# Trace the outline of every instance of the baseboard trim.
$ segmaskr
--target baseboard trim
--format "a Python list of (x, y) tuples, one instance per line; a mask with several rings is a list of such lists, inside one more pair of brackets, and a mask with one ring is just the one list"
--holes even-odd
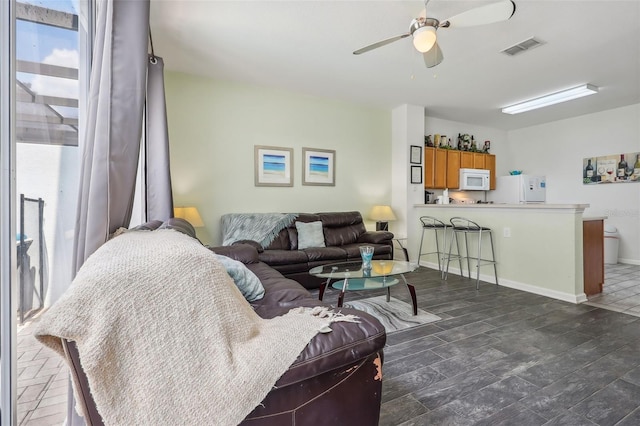
[(634, 259), (619, 258), (619, 263), (634, 265), (640, 265), (640, 260)]
[[(533, 285), (506, 279), (499, 277), (499, 285), (502, 286), (535, 294), (571, 303), (578, 304), (586, 302), (587, 298), (585, 294), (581, 293), (576, 295), (545, 288)], [(480, 276), (480, 281), (491, 283), (495, 283), (495, 276), (481, 273)], [(422, 261), (419, 265), (438, 270), (438, 264), (436, 263)], [(449, 274), (457, 275), (461, 275), (459, 268), (449, 267)]]

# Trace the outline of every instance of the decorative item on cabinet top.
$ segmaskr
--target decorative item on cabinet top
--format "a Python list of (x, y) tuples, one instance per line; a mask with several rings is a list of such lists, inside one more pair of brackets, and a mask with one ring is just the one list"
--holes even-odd
[(450, 138), (445, 135), (438, 134), (430, 135), (425, 135), (425, 147), (434, 147), (444, 149), (482, 153), (489, 153), (491, 144), (490, 140), (485, 140), (481, 148), (479, 147), (473, 135), (458, 133), (457, 139), (455, 142)]

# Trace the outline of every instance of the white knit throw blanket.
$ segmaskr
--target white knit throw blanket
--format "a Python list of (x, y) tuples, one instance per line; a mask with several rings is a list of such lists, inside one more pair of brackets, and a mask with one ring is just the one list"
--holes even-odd
[(326, 308), (313, 313), (308, 309), (299, 309), (270, 320), (264, 320), (254, 313), (214, 255), (194, 239), (173, 230), (127, 232), (107, 242), (86, 261), (68, 291), (41, 317), (35, 334), (38, 340), (63, 355), (60, 338), (74, 339), (98, 410), (106, 425), (174, 425), (183, 424), (234, 425), (239, 423), (259, 404), (318, 331), (327, 331), (330, 321), (354, 319), (327, 315)]

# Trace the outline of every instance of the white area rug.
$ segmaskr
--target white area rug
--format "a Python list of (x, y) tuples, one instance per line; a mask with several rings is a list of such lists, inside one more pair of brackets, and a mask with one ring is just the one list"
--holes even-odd
[(422, 310), (418, 308), (418, 315), (414, 316), (412, 313), (412, 305), (402, 301), (391, 296), (390, 302), (386, 302), (386, 296), (378, 296), (370, 298), (353, 301), (346, 301), (345, 306), (357, 309), (368, 313), (377, 318), (384, 326), (387, 332), (401, 330), (441, 320), (441, 318), (435, 315)]

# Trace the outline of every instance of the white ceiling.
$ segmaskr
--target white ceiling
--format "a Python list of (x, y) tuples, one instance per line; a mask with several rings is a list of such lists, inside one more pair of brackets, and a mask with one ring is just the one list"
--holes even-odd
[[(408, 32), (410, 21), (425, 7), (422, 1), (269, 1), (151, 0), (151, 25), (156, 53), (164, 58), (166, 69), (289, 90), (301, 93), (388, 108), (409, 104), (426, 106), (428, 116), (504, 129), (515, 129), (640, 102), (640, 0), (516, 0), (516, 14), (508, 21), (471, 28), (439, 28), (438, 38), (445, 60), (435, 68), (428, 69), (408, 38), (358, 56), (351, 54), (354, 50), (382, 39)], [(501, 113), (499, 108), (530, 98), (579, 85), (588, 82), (601, 88), (598, 94), (551, 107), (512, 116)], [(427, 15), (441, 20), (492, 1), (431, 0)], [(533, 36), (544, 42), (542, 46), (513, 57), (498, 52)]]

